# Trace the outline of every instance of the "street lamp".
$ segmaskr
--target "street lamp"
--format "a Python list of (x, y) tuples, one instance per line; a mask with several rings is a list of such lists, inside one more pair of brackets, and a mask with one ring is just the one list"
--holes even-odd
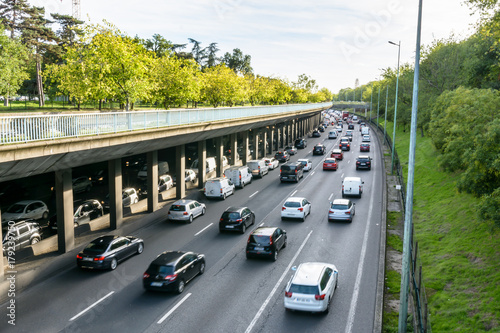
[(394, 121), (393, 132), (392, 148), (391, 161), (391, 174), (393, 174), (394, 164), (394, 159), (395, 143), (396, 127), (397, 111), (398, 91), (399, 73), (400, 53), (400, 47), (401, 43), (400, 40), (398, 44), (397, 44), (391, 41), (388, 41), (388, 43), (394, 45), (398, 46), (398, 55), (397, 76), (397, 82), (396, 86), (395, 103)]

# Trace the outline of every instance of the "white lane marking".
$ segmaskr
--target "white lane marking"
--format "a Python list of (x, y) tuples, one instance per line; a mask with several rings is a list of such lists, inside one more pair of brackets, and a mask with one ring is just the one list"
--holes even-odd
[(344, 178), (344, 173), (342, 173), (341, 178)]
[(308, 154), (312, 153), (312, 150), (308, 152)]
[[(364, 263), (367, 247), (367, 243), (371, 224), (372, 214), (374, 199), (374, 195), (371, 195), (368, 213), (368, 219), (367, 217), (368, 224), (365, 230), (361, 251), (354, 288), (348, 318), (345, 333), (351, 333), (354, 320), (355, 313), (358, 300), (360, 285), (363, 272)], [(371, 188), (374, 188), (375, 177), (372, 177), (372, 184)]]
[(259, 223), (259, 227), (264, 225), (264, 223), (263, 221), (260, 225)]
[(181, 300), (168, 312), (156, 323), (159, 324), (160, 324), (172, 314), (179, 306), (191, 296), (191, 293), (189, 293)]
[(251, 198), (258, 193), (260, 192), (258, 191), (256, 191), (256, 192), (249, 196), (249, 198)]
[(292, 196), (296, 194), (298, 190), (296, 190), (292, 192), (290, 196)]
[(194, 236), (197, 236), (198, 235), (213, 225), (213, 223), (211, 223), (204, 228), (195, 234)]
[(314, 171), (312, 171), (311, 174), (312, 175), (316, 172)]
[(328, 199), (328, 201), (330, 201), (333, 195), (333, 193), (331, 193)]
[(304, 247), (306, 243), (310, 237), (312, 233), (312, 230), (311, 230), (292, 259), (287, 267), (278, 281), (275, 285), (271, 292), (268, 296), (255, 316), (250, 324), (245, 331), (245, 333), (249, 333), (255, 325), (257, 321), (260, 317), (271, 299), (277, 290), (279, 286), (289, 271), (293, 264), (296, 259)]
[(69, 321), (72, 321), (76, 319), (88, 311), (93, 307), (95, 306), (110, 296), (115, 292), (113, 290), (106, 295), (97, 301), (95, 302), (85, 309), (70, 319)]

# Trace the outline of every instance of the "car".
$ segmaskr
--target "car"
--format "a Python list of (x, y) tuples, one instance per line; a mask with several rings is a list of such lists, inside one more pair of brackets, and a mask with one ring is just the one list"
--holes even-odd
[(352, 142), (353, 135), (353, 131), (351, 130), (347, 130), (345, 135), (349, 140), (350, 141)]
[(335, 158), (329, 157), (331, 158), (326, 158), (323, 163), (323, 170), (335, 170), (335, 172), (338, 168), (338, 164)]
[(300, 180), (299, 179), (303, 177), (304, 167), (302, 163), (297, 161), (298, 162), (289, 162), (281, 165), (280, 172), (280, 181), (281, 183), (291, 181), (297, 182)]
[(82, 176), (77, 178), (72, 179), (73, 192), (76, 193), (88, 192), (91, 190), (92, 186), (92, 177)]
[(259, 257), (269, 258), (274, 261), (277, 260), (279, 251), (287, 246), (287, 235), (285, 230), (278, 227), (270, 226), (260, 226), (252, 231), (248, 239), (246, 247), (246, 258), (249, 259)]
[(136, 204), (139, 200), (138, 195), (135, 189), (133, 188), (125, 188), (122, 192), (122, 196), (123, 206), (126, 207), (131, 206), (129, 205)]
[[(158, 184), (158, 193), (168, 190), (174, 186), (174, 179), (169, 175), (163, 175), (159, 177)], [(147, 196), (147, 181), (142, 181), (142, 185), (141, 186), (137, 191), (139, 198), (142, 198)]]
[(287, 162), (290, 158), (290, 156), (288, 152), (284, 151), (277, 151), (274, 157), (280, 162)]
[(13, 253), (26, 247), (38, 243), (42, 238), (42, 232), (39, 223), (33, 220), (27, 219), (28, 220), (16, 221), (9, 221), (5, 226), (3, 233), (4, 237), (2, 243), (4, 253), (6, 254), (12, 251)]
[(343, 160), (343, 151), (340, 149), (333, 149), (331, 153), (331, 157), (336, 159), (337, 160)]
[(310, 171), (312, 168), (312, 161), (308, 159), (298, 159), (297, 162), (299, 162), (303, 164), (303, 170), (306, 171)]
[(341, 125), (337, 125), (336, 129), (338, 133), (342, 133), (343, 129), (342, 125), (340, 124)]
[(178, 200), (171, 205), (168, 212), (168, 220), (175, 221), (185, 221), (192, 224), (194, 218), (205, 214), (206, 210), (206, 205), (195, 200)]
[(360, 146), (360, 152), (369, 152), (370, 150), (370, 144), (368, 143), (361, 143)]
[[(197, 175), (195, 171), (191, 169), (185, 169), (185, 182), (188, 183), (188, 182), (195, 183), (197, 178)], [(172, 179), (173, 180), (172, 187), (174, 183), (175, 185), (176, 183), (176, 175), (174, 175)]]
[(234, 194), (235, 189), (235, 185), (233, 184), (231, 180), (225, 177), (220, 177), (216, 178), (212, 178), (206, 181), (203, 192), (207, 198), (220, 198), (225, 200), (227, 196)]
[(279, 165), (279, 161), (273, 157), (268, 157), (263, 159), (266, 164), (267, 165), (269, 170), (273, 170), (277, 168)]
[(352, 222), (353, 218), (355, 214), (355, 204), (351, 200), (345, 199), (336, 199), (330, 203), (330, 206), (328, 214), (328, 221), (341, 220)]
[(318, 128), (318, 129), (320, 132), (324, 132), (325, 130), (325, 129), (321, 124)]
[(329, 133), (328, 138), (331, 139), (336, 139), (338, 135), (336, 130), (331, 130)]
[(349, 123), (348, 125), (348, 129), (351, 130), (355, 129), (354, 128), (354, 124), (353, 123)]
[(255, 216), (254, 212), (247, 207), (228, 207), (223, 213), (219, 221), (219, 232), (230, 231), (238, 231), (243, 234), (244, 234), (247, 228), (248, 227), (255, 224)]
[(362, 140), (362, 142), (370, 142), (370, 135), (363, 135)]
[(319, 130), (314, 130), (312, 133), (312, 137), (321, 137), (321, 134)]
[(38, 220), (47, 220), (49, 214), (49, 210), (46, 204), (39, 200), (24, 200), (16, 203), (10, 206), (6, 211), (1, 213), (2, 225), (3, 226), (9, 221), (23, 220), (27, 219)]
[(291, 155), (295, 155), (297, 152), (297, 148), (294, 146), (286, 146), (284, 150), (285, 150)]
[(350, 142), (349, 138), (345, 137), (340, 138), (339, 147), (342, 151), (343, 150), (349, 151), (350, 149)]
[(362, 169), (366, 169), (371, 170), (371, 157), (367, 155), (359, 155), (356, 160), (356, 170)]
[[(89, 223), (90, 221), (102, 216), (103, 214), (103, 208), (101, 204), (98, 200), (94, 199), (90, 199), (85, 201), (78, 206), (75, 210), (74, 215), (74, 223), (75, 227), (85, 223)], [(55, 224), (52, 229), (57, 229), (57, 224)]]
[(297, 149), (303, 149), (307, 147), (307, 141), (304, 139), (297, 139), (296, 141), (295, 139), (295, 144), (294, 144)]
[(149, 291), (173, 291), (180, 294), (184, 291), (185, 285), (197, 276), (204, 274), (206, 262), (204, 254), (180, 251), (165, 251), (157, 256), (150, 264), (143, 275), (143, 288)]
[(284, 305), (285, 309), (312, 312), (321, 312), (328, 313), (330, 304), (338, 285), (338, 269), (332, 264), (320, 262), (307, 262), (301, 264), (297, 267), (291, 267), (295, 271), (286, 286), (284, 297)]
[(320, 144), (318, 144), (314, 146), (313, 151), (313, 155), (324, 155), (326, 153), (326, 149), (324, 145)]
[(290, 218), (295, 219), (300, 219), (303, 221), (305, 221), (307, 215), (311, 214), (311, 204), (306, 198), (302, 197), (290, 197), (286, 199), (282, 207), (281, 214), (281, 220)]
[(363, 187), (364, 181), (359, 177), (345, 177), (342, 182), (342, 198), (345, 198), (347, 196), (356, 196), (359, 198), (361, 198), (363, 191)]
[(362, 122), (361, 124), (360, 122), (359, 131), (362, 132), (363, 128), (366, 127), (365, 123)]
[(108, 175), (107, 170), (103, 169), (100, 169), (91, 176), (91, 181), (93, 186), (95, 185), (99, 185), (106, 184), (107, 182), (107, 177)]
[(81, 252), (77, 254), (77, 266), (83, 269), (107, 269), (112, 270), (116, 269), (117, 265), (121, 262), (135, 254), (141, 254), (144, 249), (144, 242), (140, 237), (129, 236), (106, 235), (97, 238), (88, 244)]
[(252, 176), (255, 177), (263, 178), (263, 176), (268, 174), (269, 170), (269, 169), (264, 160), (252, 160), (247, 162), (247, 166), (251, 172)]

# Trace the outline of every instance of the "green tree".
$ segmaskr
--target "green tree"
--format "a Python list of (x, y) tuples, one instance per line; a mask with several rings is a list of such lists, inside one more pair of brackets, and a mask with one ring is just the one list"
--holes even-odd
[(23, 81), (29, 78), (27, 70), (28, 52), (27, 48), (15, 39), (10, 39), (4, 34), (4, 30), (2, 26), (0, 26), (0, 93), (4, 98), (4, 105), (7, 106), (8, 104), (9, 97), (15, 94), (23, 83)]
[(248, 91), (247, 96), (252, 106), (260, 104), (270, 99), (269, 78), (263, 77), (258, 75), (248, 74), (244, 76), (247, 82)]
[(11, 33), (11, 38), (14, 38), (16, 32), (19, 33), (23, 30), (23, 22), (29, 15), (30, 6), (26, 0), (0, 0), (0, 24), (7, 28)]
[(151, 51), (155, 53), (157, 57), (161, 57), (168, 56), (170, 55), (174, 46), (174, 44), (159, 34), (154, 34), (151, 39), (149, 39), (141, 41), (141, 42), (147, 50)]
[(243, 75), (253, 73), (253, 70), (251, 66), (251, 55), (244, 55), (242, 51), (238, 48), (233, 49), (233, 53), (226, 52), (220, 61), (228, 67), (232, 69), (235, 73)]
[(243, 83), (243, 78), (238, 76), (229, 68), (222, 64), (208, 68), (203, 73), (203, 78), (202, 97), (215, 107), (221, 106), (224, 102), (231, 106), (237, 101), (242, 99), (243, 93), (241, 86)]

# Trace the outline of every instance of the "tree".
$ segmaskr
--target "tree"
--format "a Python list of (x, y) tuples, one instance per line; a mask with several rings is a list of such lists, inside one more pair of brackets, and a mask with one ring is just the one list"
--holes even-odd
[(239, 77), (229, 68), (222, 64), (208, 68), (203, 73), (202, 97), (215, 107), (219, 106), (225, 102), (231, 106), (243, 97), (244, 93), (241, 88), (243, 78)]
[(27, 2), (27, 0), (1, 0), (0, 5), (0, 24), (7, 28), (11, 33), (11, 38), (14, 38), (16, 32), (20, 33), (23, 28), (23, 22), (25, 18), (29, 16), (30, 5)]
[(243, 75), (253, 73), (253, 70), (251, 66), (251, 55), (244, 55), (240, 49), (236, 48), (237, 49), (233, 49), (233, 53), (226, 52), (221, 60), (221, 62), (225, 64), (228, 68), (232, 69), (235, 73)]
[(145, 47), (146, 49), (155, 53), (157, 57), (160, 57), (169, 56), (172, 51), (173, 47), (174, 49), (174, 44), (166, 39), (162, 36), (158, 34), (154, 34), (151, 39), (149, 39), (142, 41), (142, 43)]
[(207, 60), (205, 66), (206, 67), (212, 67), (216, 66), (219, 62), (220, 60), (217, 56), (216, 54), (219, 50), (218, 46), (217, 48), (217, 43), (211, 43), (204, 51)]
[(252, 106), (257, 105), (261, 103), (270, 99), (269, 78), (251, 74), (244, 75), (247, 82), (246, 86), (248, 87), (247, 96)]
[(205, 50), (201, 48), (201, 42), (195, 40), (191, 38), (188, 38), (189, 42), (193, 44), (193, 45), (191, 53), (195, 61), (196, 61), (199, 65), (201, 69), (206, 58)]
[(0, 95), (3, 95), (4, 99), (4, 105), (7, 106), (8, 104), (9, 97), (15, 94), (23, 83), (23, 81), (29, 78), (27, 70), (28, 52), (27, 48), (15, 39), (10, 39), (4, 34), (4, 30), (2, 26), (0, 26)]

